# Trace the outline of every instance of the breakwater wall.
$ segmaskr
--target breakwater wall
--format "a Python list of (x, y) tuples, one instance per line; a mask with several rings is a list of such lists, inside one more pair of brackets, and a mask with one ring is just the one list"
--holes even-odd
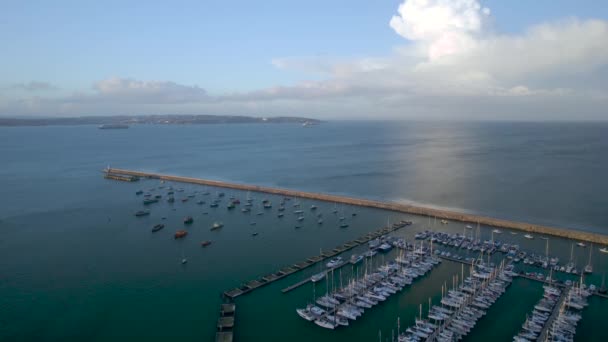
[(235, 183), (189, 177), (170, 175), (114, 168), (109, 168), (104, 170), (105, 175), (132, 176), (195, 184), (247, 191), (252, 191), (285, 196), (296, 197), (353, 205), (382, 209), (411, 214), (434, 217), (441, 219), (471, 223), (477, 223), (488, 226), (512, 229), (538, 234), (548, 235), (608, 245), (608, 235), (587, 232), (514, 221), (499, 219), (447, 210), (413, 205), (356, 198), (345, 196), (308, 192), (270, 187)]

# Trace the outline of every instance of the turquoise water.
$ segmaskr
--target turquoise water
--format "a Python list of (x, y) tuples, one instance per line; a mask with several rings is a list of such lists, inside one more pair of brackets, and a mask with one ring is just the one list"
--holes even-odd
[[(342, 214), (359, 213), (347, 229), (338, 229), (337, 218), (330, 214), (333, 204), (315, 203), (327, 216), (322, 227), (317, 226), (308, 213), (301, 229), (296, 230), (293, 214), (279, 221), (275, 210), (258, 218), (220, 206), (216, 211), (191, 201), (152, 204), (150, 217), (136, 218), (132, 214), (143, 206), (134, 191), (158, 187), (157, 181), (126, 183), (104, 180), (99, 171), (108, 165), (135, 169), (390, 200), (406, 200), (501, 217), (604, 232), (607, 217), (604, 198), (608, 185), (601, 176), (608, 171), (606, 125), (483, 123), (460, 124), (440, 123), (329, 123), (310, 129), (287, 125), (139, 126), (124, 130), (98, 130), (94, 127), (54, 127), (0, 128), (0, 189), (0, 340), (36, 341), (41, 340), (105, 341), (126, 339), (167, 340), (213, 340), (221, 291), (338, 245), (398, 219), (412, 219), (416, 224), (395, 234), (411, 237), (415, 231), (428, 228), (428, 219), (363, 208), (339, 207)], [(275, 340), (286, 335), (296, 340), (336, 340), (388, 338), (395, 329), (398, 316), (405, 328), (418, 312), (419, 306), (439, 297), (442, 282), (461, 272), (458, 264), (444, 263), (413, 287), (366, 314), (351, 327), (331, 333), (305, 323), (293, 311), (312, 297), (312, 288), (307, 285), (284, 296), (279, 290), (318, 270), (312, 268), (238, 299), (236, 337), (240, 340)], [(538, 239), (530, 241), (505, 233), (500, 239), (516, 241), (526, 248), (544, 251), (545, 241)], [(570, 259), (570, 242), (551, 239), (551, 251), (563, 260)], [(183, 227), (182, 218), (190, 214), (195, 220), (186, 239), (175, 241), (172, 232)], [(596, 271), (589, 281), (598, 283), (608, 264), (597, 252), (593, 258)], [(580, 265), (586, 262), (588, 249), (574, 248), (574, 257)], [(208, 227), (218, 219), (227, 225), (220, 231), (211, 232)], [(461, 233), (463, 225), (453, 223), (440, 228)], [(152, 235), (150, 228), (161, 221), (168, 227)], [(258, 201), (266, 197), (278, 204), (277, 197), (253, 194)], [(185, 194), (202, 189), (184, 184)], [(586, 313), (580, 330), (589, 330), (588, 317)], [(203, 250), (200, 240), (213, 240), (213, 244)], [(190, 260), (184, 267), (179, 263), (183, 254)], [(246, 193), (223, 191), (244, 199)], [(490, 230), (482, 229), (483, 238), (490, 238)], [(313, 201), (301, 201), (306, 209)]]

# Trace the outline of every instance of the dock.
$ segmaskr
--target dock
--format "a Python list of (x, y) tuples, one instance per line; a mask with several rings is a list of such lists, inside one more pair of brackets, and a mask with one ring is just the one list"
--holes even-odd
[(388, 210), (410, 214), (434, 217), (441, 219), (470, 223), (477, 223), (488, 226), (518, 230), (533, 233), (553, 236), (608, 245), (608, 235), (547, 226), (529, 223), (506, 220), (465, 213), (442, 209), (406, 204), (357, 198), (351, 197), (270, 187), (235, 183), (197, 178), (186, 177), (114, 168), (103, 169), (105, 176), (129, 176), (209, 186), (220, 187), (238, 190), (258, 192), (278, 195), (311, 199), (344, 204)]
[[(268, 274), (247, 282), (236, 288), (224, 292), (223, 297), (233, 300), (242, 295), (250, 293), (256, 289), (277, 281), (301, 270), (305, 269), (325, 260), (372, 240), (397, 230), (406, 226), (404, 223), (403, 225), (394, 225), (387, 227), (383, 227), (368, 233), (354, 240), (347, 242), (340, 246), (338, 246), (331, 250), (323, 252), (321, 254), (310, 257), (303, 261), (283, 268), (273, 273)], [(282, 290), (284, 294), (310, 281), (310, 277)]]
[(235, 320), (236, 304), (232, 303), (226, 303), (220, 305), (220, 315), (217, 323), (216, 342), (233, 342), (233, 331), (235, 324)]
[(557, 317), (567, 296), (568, 288), (563, 288), (559, 299), (552, 311), (551, 315), (544, 325), (542, 330), (537, 340), (539, 342), (545, 341), (548, 333), (553, 324), (554, 321)]

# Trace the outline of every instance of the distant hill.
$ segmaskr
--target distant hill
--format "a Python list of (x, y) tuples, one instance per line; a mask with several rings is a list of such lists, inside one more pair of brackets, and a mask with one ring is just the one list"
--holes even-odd
[(265, 118), (261, 117), (237, 116), (199, 115), (142, 115), (138, 116), (101, 116), (62, 118), (0, 118), (0, 126), (37, 126), (60, 125), (83, 125), (124, 124), (128, 125), (141, 124), (220, 124), (243, 123), (301, 123), (319, 124), (320, 120), (300, 117), (269, 117)]

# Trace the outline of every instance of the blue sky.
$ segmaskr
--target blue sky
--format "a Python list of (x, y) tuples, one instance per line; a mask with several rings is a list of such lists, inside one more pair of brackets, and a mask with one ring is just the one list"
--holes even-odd
[[(180, 85), (202, 87), (209, 95), (246, 94), (274, 87), (296, 86), (304, 81), (323, 82), (337, 77), (311, 68), (278, 68), (272, 61), (278, 59), (312, 59), (319, 63), (350, 63), (357, 60), (393, 58), (395, 51), (417, 43), (398, 34), (388, 23), (403, 1), (246, 1), (177, 1), (173, 2), (111, 1), (5, 1), (0, 17), (0, 39), (4, 45), (0, 60), (0, 90), (4, 88), (4, 101), (13, 103), (4, 107), (15, 111), (15, 101), (34, 96), (57, 98), (77, 93), (89, 94), (96, 83), (111, 78), (145, 81), (171, 82)], [(531, 27), (575, 17), (579, 20), (598, 19), (603, 22), (608, 18), (608, 4), (604, 1), (525, 1), (519, 0), (505, 1), (478, 1), (491, 10), (491, 15), (484, 19), (484, 34), (521, 36)], [(26, 85), (31, 82), (48, 83), (53, 89), (28, 89), (15, 85)], [(478, 29), (466, 32), (478, 36)]]

